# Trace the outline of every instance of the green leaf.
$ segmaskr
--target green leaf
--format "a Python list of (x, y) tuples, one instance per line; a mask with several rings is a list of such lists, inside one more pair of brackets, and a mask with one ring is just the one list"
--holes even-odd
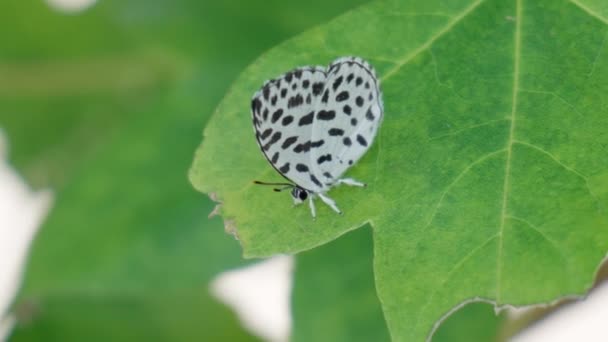
[[(422, 340), (429, 337), (434, 323), (462, 302), (482, 298), (499, 306), (547, 302), (566, 295), (582, 294), (591, 286), (596, 268), (608, 250), (608, 153), (608, 101), (608, 15), (600, 2), (540, 0), (489, 0), (421, 1), (382, 1), (363, 6), (268, 51), (242, 74), (220, 105), (204, 131), (205, 139), (195, 158), (190, 175), (192, 183), (202, 192), (215, 193), (222, 203), (222, 215), (233, 224), (247, 257), (299, 252), (327, 242), (370, 221), (374, 231), (376, 287), (394, 340)], [(341, 187), (329, 192), (346, 215), (340, 217), (321, 205), (315, 222), (305, 206), (293, 209), (287, 197), (252, 185), (254, 179), (270, 181), (281, 179), (261, 155), (251, 134), (249, 100), (262, 82), (298, 65), (323, 64), (343, 55), (360, 55), (375, 64), (384, 90), (385, 120), (371, 150), (346, 174), (369, 184), (367, 189)]]
[[(53, 187), (56, 198), (52, 211), (33, 244), (22, 290), (14, 308), (19, 319), (16, 340), (83, 340), (83, 334), (94, 327), (103, 340), (125, 339), (129, 336), (158, 337), (154, 340), (234, 340), (249, 340), (232, 316), (206, 295), (209, 280), (221, 271), (244, 264), (236, 241), (224, 233), (221, 219), (206, 217), (215, 204), (191, 188), (185, 176), (203, 124), (237, 72), (257, 54), (289, 36), (354, 5), (349, 1), (335, 2), (330, 6), (303, 4), (285, 7), (282, 1), (250, 2), (238, 5), (184, 0), (168, 2), (132, 1), (102, 1), (81, 15), (65, 15), (55, 12), (45, 3), (10, 0), (0, 3), (0, 39), (5, 43), (0, 60), (0, 126), (7, 132), (11, 146), (11, 159), (33, 184)], [(293, 15), (292, 11), (305, 16), (286, 22), (283, 15)]]

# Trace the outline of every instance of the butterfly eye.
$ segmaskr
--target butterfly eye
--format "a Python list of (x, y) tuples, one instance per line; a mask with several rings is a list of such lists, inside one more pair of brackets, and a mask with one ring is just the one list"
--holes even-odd
[(300, 190), (299, 194), (298, 195), (299, 199), (301, 200), (305, 200), (308, 196), (308, 195), (307, 191), (304, 190)]

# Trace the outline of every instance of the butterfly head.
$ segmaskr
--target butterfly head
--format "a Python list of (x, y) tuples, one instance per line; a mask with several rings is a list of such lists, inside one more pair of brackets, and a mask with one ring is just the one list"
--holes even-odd
[(307, 199), (309, 195), (307, 190), (304, 189), (297, 186), (294, 186), (292, 190), (291, 189), (291, 194), (295, 205), (302, 203), (303, 201)]

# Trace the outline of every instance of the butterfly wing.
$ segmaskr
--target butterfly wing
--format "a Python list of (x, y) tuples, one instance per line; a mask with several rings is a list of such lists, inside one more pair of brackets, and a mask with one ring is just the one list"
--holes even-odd
[(309, 166), (311, 150), (319, 147), (315, 141), (311, 140), (314, 115), (314, 105), (325, 87), (326, 72), (324, 67), (304, 67), (295, 69), (273, 80), (267, 81), (258, 92), (253, 95), (251, 106), (254, 132), (259, 146), (263, 154), (273, 167), (284, 177), (301, 187), (312, 192), (317, 192), (322, 188), (322, 184), (311, 172)]
[(383, 105), (379, 85), (379, 81), (372, 66), (361, 58), (353, 57), (344, 57), (333, 61), (327, 72), (326, 84), (322, 94), (315, 105), (316, 112), (312, 129), (312, 141), (325, 141), (320, 148), (312, 150), (310, 163), (314, 175), (322, 181), (325, 187), (330, 188), (351, 165), (355, 164), (371, 146), (383, 117)]

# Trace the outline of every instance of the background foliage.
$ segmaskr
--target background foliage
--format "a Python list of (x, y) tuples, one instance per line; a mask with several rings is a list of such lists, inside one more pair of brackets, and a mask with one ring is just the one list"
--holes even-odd
[(253, 340), (241, 330), (233, 315), (207, 295), (207, 282), (219, 272), (242, 264), (238, 243), (224, 232), (220, 218), (206, 218), (214, 206), (208, 198), (192, 190), (186, 176), (202, 127), (234, 77), (259, 53), (296, 33), (358, 4), (350, 1), (335, 1), (329, 6), (320, 2), (309, 4), (285, 4), (281, 1), (235, 2), (167, 1), (102, 1), (82, 14), (64, 15), (43, 3), (11, 0), (0, 2), (0, 39), (3, 43), (0, 59), (0, 124), (10, 140), (11, 160), (34, 186), (52, 186), (57, 201), (33, 246), (24, 286), (15, 308), (19, 321), (12, 340), (80, 340), (95, 337), (99, 340), (151, 339), (156, 340)]

